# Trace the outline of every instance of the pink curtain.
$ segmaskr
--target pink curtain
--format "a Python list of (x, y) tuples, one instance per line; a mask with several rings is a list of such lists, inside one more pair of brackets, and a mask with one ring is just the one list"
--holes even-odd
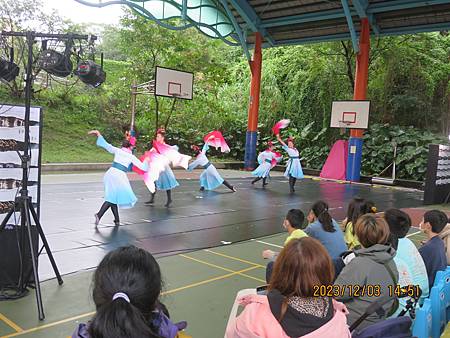
[(333, 146), (325, 163), (323, 167), (321, 172), (320, 177), (324, 178), (344, 180), (346, 179), (346, 168), (348, 153), (348, 141), (344, 140), (338, 140)]

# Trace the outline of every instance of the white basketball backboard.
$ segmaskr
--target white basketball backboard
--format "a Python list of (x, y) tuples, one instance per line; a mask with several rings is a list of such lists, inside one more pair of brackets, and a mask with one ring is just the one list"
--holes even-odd
[(185, 72), (181, 71), (157, 66), (155, 76), (155, 95), (160, 96), (171, 97), (176, 98), (192, 100), (193, 92), (193, 73)]
[(356, 101), (334, 101), (332, 104), (331, 123), (330, 127), (335, 128), (367, 129), (368, 127), (370, 105), (370, 101), (354, 100)]

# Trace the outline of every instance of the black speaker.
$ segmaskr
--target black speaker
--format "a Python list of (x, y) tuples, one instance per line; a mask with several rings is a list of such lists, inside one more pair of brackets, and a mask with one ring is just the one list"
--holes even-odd
[[(22, 288), (34, 283), (31, 253), (26, 228), (24, 229), (20, 226), (8, 226), (0, 232), (0, 291), (3, 289), (18, 288)], [(37, 257), (38, 245), (38, 233), (35, 226), (31, 226), (32, 239), (36, 257)], [(21, 280), (21, 276), (23, 276), (23, 281)]]

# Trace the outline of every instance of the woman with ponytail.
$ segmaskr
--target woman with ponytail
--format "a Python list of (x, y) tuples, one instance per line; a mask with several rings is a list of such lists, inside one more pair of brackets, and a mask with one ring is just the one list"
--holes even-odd
[(345, 242), (343, 233), (338, 224), (331, 216), (328, 211), (328, 204), (323, 201), (317, 201), (312, 207), (307, 217), (309, 224), (305, 230), (308, 235), (320, 241), (328, 251), (333, 260), (334, 259), (338, 258), (341, 253), (347, 250), (347, 246)]
[(178, 331), (187, 327), (185, 322), (173, 324), (164, 312), (165, 307), (158, 302), (162, 286), (160, 267), (153, 256), (146, 251), (132, 246), (117, 249), (107, 254), (98, 267), (93, 277), (93, 299), (96, 306), (96, 313), (90, 322), (86, 324), (80, 324), (71, 338), (173, 338), (177, 336)]

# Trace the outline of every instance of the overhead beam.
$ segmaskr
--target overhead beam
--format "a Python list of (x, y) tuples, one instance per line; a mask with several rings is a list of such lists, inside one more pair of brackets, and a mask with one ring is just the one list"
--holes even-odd
[(273, 39), (267, 31), (261, 24), (261, 20), (254, 10), (250, 5), (247, 0), (230, 0), (230, 2), (234, 8), (244, 20), (249, 28), (254, 32), (260, 32), (264, 38), (268, 41), (271, 46), (275, 45), (275, 41)]
[(450, 4), (448, 0), (432, 0), (424, 1), (398, 0), (393, 1), (389, 1), (378, 3), (373, 4), (368, 7), (367, 12), (369, 14), (373, 14), (385, 12), (416, 8), (427, 6), (446, 4)]
[[(396, 28), (390, 29), (383, 29), (379, 36), (391, 36), (412, 34), (430, 32), (436, 32), (444, 30), (450, 30), (450, 22), (446, 22), (437, 24), (429, 25), (422, 25), (406, 27), (400, 29)], [(340, 33), (331, 35), (317, 36), (297, 39), (277, 40), (275, 47), (283, 46), (288, 45), (294, 45), (311, 44), (320, 42), (343, 41), (352, 39), (349, 33)], [(262, 47), (268, 47), (267, 45)], [(359, 37), (359, 34), (356, 35)]]
[[(333, 10), (329, 10), (298, 15), (294, 15), (281, 18), (269, 19), (262, 21), (261, 26), (266, 28), (284, 26), (311, 22), (341, 18), (345, 18), (345, 13), (340, 9), (335, 9)], [(351, 15), (356, 15), (357, 13), (351, 10)]]
[(355, 54), (359, 54), (359, 46), (357, 36), (353, 22), (352, 17), (350, 10), (349, 5), (347, 0), (341, 0), (341, 2), (346, 18), (350, 34), (353, 47)]
[(371, 28), (376, 35), (380, 35), (380, 30), (376, 22), (375, 18), (373, 14), (368, 15), (367, 12), (368, 4), (369, 6), (368, 0), (352, 0), (353, 7), (354, 7), (360, 19), (364, 18), (368, 18)]
[(243, 49), (246, 57), (249, 62), (251, 61), (251, 56), (249, 52), (246, 40), (246, 38), (243, 33), (240, 27), (230, 9), (228, 5), (228, 4), (227, 0), (220, 0), (220, 1), (226, 12), (230, 21), (231, 21)]

